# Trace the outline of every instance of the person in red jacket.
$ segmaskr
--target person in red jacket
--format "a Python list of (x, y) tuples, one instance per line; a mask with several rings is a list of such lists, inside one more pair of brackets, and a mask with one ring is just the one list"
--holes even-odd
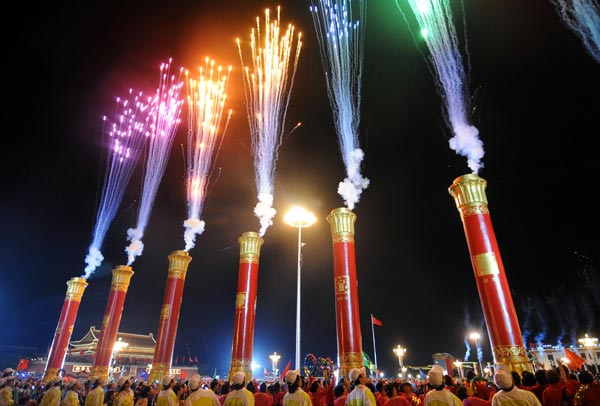
[(267, 386), (265, 382), (262, 382), (259, 387), (259, 391), (255, 393), (254, 392), (255, 406), (273, 406), (273, 397), (272, 395), (267, 393)]
[(595, 406), (600, 405), (600, 384), (594, 382), (594, 378), (592, 374), (586, 371), (582, 371), (579, 375), (579, 379), (581, 386), (575, 395), (574, 400), (575, 406)]
[(561, 376), (557, 370), (550, 370), (546, 373), (548, 384), (542, 393), (542, 404), (545, 406), (561, 406), (561, 402), (564, 395), (565, 383), (561, 380)]

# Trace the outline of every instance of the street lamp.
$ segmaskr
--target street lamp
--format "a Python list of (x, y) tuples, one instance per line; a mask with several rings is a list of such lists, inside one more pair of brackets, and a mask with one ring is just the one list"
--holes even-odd
[(403, 358), (406, 352), (406, 348), (405, 348), (400, 345), (397, 346), (397, 347), (393, 349), (394, 354), (398, 357), (400, 369), (404, 368), (403, 367)]
[(272, 369), (275, 376), (278, 376), (278, 373), (277, 364), (281, 356), (275, 352), (269, 356), (272, 362)]
[(592, 338), (587, 335), (589, 334), (585, 334), (584, 338), (578, 339), (578, 342), (585, 347), (586, 347), (590, 355), (592, 361), (597, 371), (598, 369), (598, 364), (597, 364), (594, 356), (591, 349), (597, 346), (598, 340), (597, 338)]
[(298, 228), (298, 244), (297, 267), (297, 292), (296, 315), (296, 337), (295, 360), (295, 369), (300, 369), (300, 334), (301, 294), (301, 249), (303, 245), (301, 241), (301, 231), (302, 229), (310, 226), (316, 222), (316, 218), (314, 214), (300, 207), (293, 207), (284, 217), (284, 221), (293, 227)]
[[(128, 347), (129, 343), (127, 342), (122, 341), (122, 337), (119, 337), (117, 341), (114, 343), (111, 357), (112, 359), (110, 363), (111, 367), (111, 376), (116, 366), (118, 353), (127, 347)], [(122, 374), (122, 372), (119, 373)]]
[(475, 332), (474, 332), (470, 334), (469, 339), (474, 340), (477, 352), (477, 356), (479, 365), (479, 373), (483, 376), (484, 371), (483, 370), (481, 356), (482, 351), (479, 351), (478, 341), (481, 337), (479, 333)]

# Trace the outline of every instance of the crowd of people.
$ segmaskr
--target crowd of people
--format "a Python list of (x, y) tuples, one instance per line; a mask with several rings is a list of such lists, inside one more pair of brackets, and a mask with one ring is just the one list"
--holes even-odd
[(522, 375), (514, 371), (497, 370), (492, 379), (481, 378), (470, 371), (465, 378), (455, 378), (447, 375), (439, 365), (434, 365), (425, 378), (413, 380), (399, 379), (371, 379), (364, 367), (350, 370), (347, 377), (341, 378), (338, 383), (328, 379), (303, 376), (299, 370), (289, 370), (281, 380), (261, 381), (256, 379), (248, 380), (244, 372), (237, 372), (232, 375), (231, 381), (201, 377), (197, 374), (188, 380), (177, 379), (172, 376), (166, 376), (159, 382), (150, 383), (131, 377), (122, 377), (115, 381), (94, 377), (83, 380), (58, 376), (48, 382), (19, 378), (10, 367), (5, 369), (0, 380), (0, 406), (600, 406), (600, 382), (593, 374), (585, 370), (574, 373), (563, 367), (549, 370), (538, 370), (534, 373), (524, 371)]

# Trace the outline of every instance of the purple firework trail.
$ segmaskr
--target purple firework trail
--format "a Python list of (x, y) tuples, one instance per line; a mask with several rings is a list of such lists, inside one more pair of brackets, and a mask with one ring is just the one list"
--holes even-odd
[(103, 260), (101, 248), (108, 229), (116, 214), (117, 210), (121, 203), (125, 189), (132, 175), (134, 168), (140, 157), (143, 145), (147, 135), (148, 123), (148, 106), (141, 102), (141, 93), (136, 94), (131, 89), (127, 98), (117, 98), (117, 108), (113, 118), (104, 117), (105, 122), (108, 121), (108, 137), (110, 144), (110, 151), (107, 155), (106, 168), (99, 207), (97, 212), (95, 225), (92, 233), (93, 237), (85, 260), (86, 264), (85, 273), (82, 277), (88, 279)]
[(161, 64), (159, 85), (156, 91), (156, 95), (150, 100), (150, 125), (148, 158), (146, 163), (141, 200), (136, 227), (127, 230), (127, 240), (132, 241), (126, 249), (128, 256), (128, 266), (134, 262), (136, 256), (141, 256), (143, 249), (143, 244), (141, 240), (148, 222), (158, 187), (164, 174), (174, 137), (180, 122), (180, 115), (184, 101), (180, 93), (184, 83), (181, 79), (182, 68), (179, 77), (170, 74), (170, 65), (172, 61)]

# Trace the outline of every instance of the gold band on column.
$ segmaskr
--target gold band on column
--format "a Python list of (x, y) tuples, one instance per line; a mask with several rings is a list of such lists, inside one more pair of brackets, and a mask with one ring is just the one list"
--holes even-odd
[(129, 284), (134, 272), (130, 266), (124, 265), (119, 265), (114, 269), (112, 271), (112, 275), (111, 290), (127, 292)]
[(85, 289), (88, 285), (86, 279), (79, 277), (72, 277), (67, 283), (68, 286), (65, 298), (65, 302), (66, 301), (80, 302), (82, 298), (83, 293)]
[(174, 278), (181, 279), (185, 280), (189, 264), (192, 259), (188, 252), (181, 250), (176, 250), (171, 253), (168, 257), (169, 261), (168, 278)]
[(340, 242), (354, 242), (354, 233), (355, 235), (354, 224), (357, 217), (350, 209), (343, 207), (341, 208), (335, 209), (327, 216), (327, 220), (329, 223), (331, 228), (332, 240), (334, 244)]
[(94, 366), (92, 372), (90, 376), (100, 377), (104, 379), (105, 382), (108, 382), (108, 367), (106, 366)]
[(47, 368), (45, 372), (44, 379), (42, 380), (46, 383), (51, 381), (58, 375), (59, 369), (60, 368)]
[(238, 372), (244, 372), (245, 376), (246, 383), (252, 379), (252, 371), (251, 367), (252, 361), (251, 359), (243, 359), (232, 359), (231, 364), (228, 380), (232, 383), (233, 375)]
[(148, 378), (148, 384), (150, 385), (153, 381), (161, 382), (162, 378), (170, 374), (171, 365), (164, 363), (153, 363), (152, 365), (151, 372)]
[(238, 241), (240, 245), (240, 263), (259, 263), (260, 249), (264, 241), (264, 239), (260, 237), (258, 233), (254, 232), (245, 232), (239, 237)]

